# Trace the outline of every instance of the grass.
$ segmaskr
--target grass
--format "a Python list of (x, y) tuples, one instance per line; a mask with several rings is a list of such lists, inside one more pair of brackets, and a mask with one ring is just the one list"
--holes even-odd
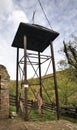
[(63, 116), (63, 115), (59, 118), (62, 119), (67, 120), (74, 123), (77, 123), (77, 118), (70, 117), (68, 116)]
[(54, 112), (50, 112), (45, 110), (43, 110), (43, 114), (41, 116), (38, 114), (38, 110), (31, 110), (30, 114), (29, 115), (30, 120), (35, 121), (39, 121), (43, 122), (44, 121), (49, 121), (56, 120), (56, 116)]
[(14, 106), (10, 106), (9, 111), (12, 112), (16, 112), (16, 107)]
[[(40, 122), (48, 121), (52, 121), (57, 120), (56, 115), (56, 113), (44, 110), (43, 113), (43, 114), (44, 115), (40, 116), (39, 117), (38, 110), (33, 110), (29, 111), (31, 110), (28, 111), (29, 115), (29, 121), (42, 121)], [(67, 120), (73, 122), (73, 123), (77, 123), (77, 118), (70, 117), (66, 115), (61, 115), (60, 118), (61, 119)], [(12, 106), (11, 105), (9, 110), (11, 114), (11, 112), (16, 112), (16, 107)], [(23, 121), (24, 118), (19, 112), (18, 117), (15, 118), (22, 119)]]
[[(41, 121), (41, 122), (45, 121), (49, 121), (56, 120), (56, 116), (54, 112), (50, 112), (45, 110), (44, 109), (43, 114), (44, 115), (40, 116), (39, 117), (38, 110), (29, 110), (28, 113), (30, 122), (31, 121)], [(12, 112), (16, 112), (16, 107), (12, 106), (11, 105), (9, 110), (11, 115)], [(19, 112), (18, 117), (19, 118), (23, 120), (24, 118)]]

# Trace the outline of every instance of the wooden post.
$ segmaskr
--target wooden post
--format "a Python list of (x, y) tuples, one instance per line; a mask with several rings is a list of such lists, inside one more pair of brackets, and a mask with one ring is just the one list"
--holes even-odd
[[(24, 85), (27, 85), (27, 38), (28, 37), (24, 36)], [(25, 116), (24, 114), (25, 118), (24, 116), (26, 122), (27, 120), (28, 122), (28, 104), (27, 100), (28, 102), (27, 95), (27, 87), (24, 87), (25, 101)]]
[(19, 105), (18, 98), (18, 71), (19, 59), (19, 48), (17, 48), (17, 57), (16, 70), (16, 112), (18, 112)]
[(52, 42), (51, 41), (51, 46), (50, 44), (51, 50), (52, 62), (53, 70), (54, 82), (55, 92), (56, 102), (56, 106), (57, 118), (59, 121), (59, 105), (58, 94), (58, 90), (56, 77), (56, 72), (55, 65), (54, 54)]

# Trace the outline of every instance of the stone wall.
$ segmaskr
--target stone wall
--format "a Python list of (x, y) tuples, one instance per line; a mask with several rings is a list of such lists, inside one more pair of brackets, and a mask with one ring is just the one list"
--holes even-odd
[(8, 73), (6, 69), (7, 68), (2, 65), (0, 65), (0, 119), (8, 118), (9, 116), (9, 86), (10, 78)]

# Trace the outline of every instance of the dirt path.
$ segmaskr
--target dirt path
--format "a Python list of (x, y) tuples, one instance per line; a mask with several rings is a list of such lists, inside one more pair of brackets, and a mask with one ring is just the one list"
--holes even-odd
[(30, 122), (32, 121), (28, 122), (25, 122), (21, 120), (16, 119), (18, 120), (14, 119), (11, 119), (7, 120), (0, 120), (0, 130), (77, 130), (77, 124), (69, 122), (70, 121), (61, 120), (57, 121), (53, 121), (39, 122)]

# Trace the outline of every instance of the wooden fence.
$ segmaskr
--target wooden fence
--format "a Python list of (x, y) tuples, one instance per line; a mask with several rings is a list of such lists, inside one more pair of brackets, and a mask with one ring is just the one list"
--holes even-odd
[(16, 97), (17, 96), (13, 95), (10, 94), (9, 96), (9, 100), (10, 106), (16, 106)]
[[(51, 111), (51, 110), (55, 110), (56, 108), (55, 104), (51, 103), (48, 103), (44, 102), (43, 105), (43, 109)], [(32, 109), (38, 109), (38, 106), (37, 101), (34, 102), (30, 100), (28, 100), (28, 107), (31, 108), (32, 106)], [(16, 96), (14, 95), (10, 95), (9, 97), (9, 101), (11, 106), (16, 106)], [(25, 102), (23, 98), (19, 98), (19, 100), (22, 100), (24, 106), (24, 102)]]
[[(77, 107), (60, 107), (60, 114), (65, 114), (72, 117), (77, 117)], [(53, 103), (48, 103), (44, 102), (43, 104), (43, 108), (44, 110), (53, 111), (51, 110), (56, 111), (56, 105)], [(28, 100), (28, 108), (33, 109), (38, 109), (38, 107), (37, 102), (34, 102), (30, 100)], [(16, 96), (12, 95), (11, 94), (9, 99), (10, 103), (11, 106), (16, 106)], [(22, 98), (19, 99), (22, 100), (24, 106), (24, 99)]]
[(77, 107), (60, 107), (60, 113), (66, 115), (70, 116), (71, 117), (77, 118)]

